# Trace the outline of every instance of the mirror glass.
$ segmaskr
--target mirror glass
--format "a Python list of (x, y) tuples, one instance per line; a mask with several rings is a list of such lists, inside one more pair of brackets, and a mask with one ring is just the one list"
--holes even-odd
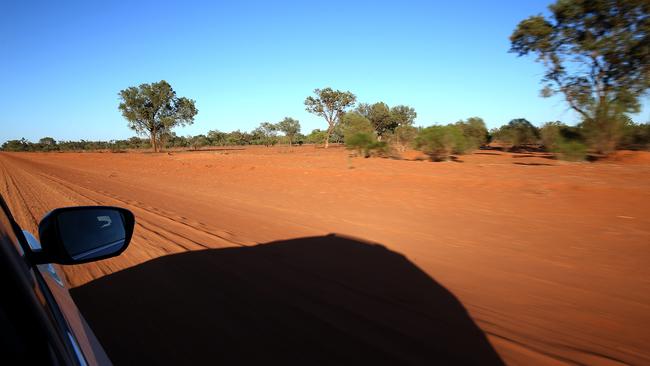
[(70, 257), (75, 260), (86, 260), (111, 254), (117, 252), (123, 248), (126, 244), (125, 240), (126, 236), (124, 221), (120, 212), (116, 210), (108, 208), (98, 208), (96, 209), (72, 210), (60, 213), (57, 218), (57, 222), (61, 240)]

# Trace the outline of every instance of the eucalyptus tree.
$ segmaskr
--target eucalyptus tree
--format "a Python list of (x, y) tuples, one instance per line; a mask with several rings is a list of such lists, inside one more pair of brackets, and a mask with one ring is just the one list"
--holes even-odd
[(545, 66), (542, 95), (546, 97), (559, 93), (563, 95), (568, 105), (582, 117), (585, 131), (596, 149), (603, 152), (613, 149), (620, 134), (620, 127), (624, 122), (624, 114), (640, 111), (640, 101), (650, 86), (650, 2), (646, 0), (560, 0), (549, 6), (551, 16), (536, 15), (521, 21), (511, 35), (511, 51), (521, 56), (532, 54)]
[(328, 125), (325, 135), (325, 148), (328, 148), (330, 136), (340, 121), (341, 118), (346, 112), (350, 108), (356, 103), (356, 96), (348, 91), (334, 90), (328, 86), (327, 88), (314, 90), (315, 97), (310, 96), (306, 98), (304, 103), (307, 111), (314, 114), (322, 117), (327, 121)]
[(160, 140), (170, 133), (173, 127), (192, 124), (198, 111), (195, 105), (195, 101), (184, 97), (179, 97), (168, 82), (162, 80), (149, 84), (142, 84), (137, 87), (132, 86), (123, 90), (118, 93), (121, 101), (118, 107), (124, 117), (128, 122), (128, 127), (134, 130), (139, 134), (149, 136), (153, 150), (157, 153), (161, 148)]
[(277, 129), (285, 134), (289, 141), (289, 145), (292, 145), (295, 137), (300, 131), (301, 127), (299, 121), (290, 117), (285, 117), (284, 119), (276, 124)]

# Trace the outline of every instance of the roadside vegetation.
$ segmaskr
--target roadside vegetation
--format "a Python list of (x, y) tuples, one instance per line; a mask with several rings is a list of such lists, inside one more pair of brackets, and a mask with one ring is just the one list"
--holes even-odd
[(177, 136), (173, 127), (192, 124), (198, 111), (193, 100), (177, 96), (171, 85), (164, 81), (127, 88), (119, 92), (120, 103), (118, 107), (131, 129), (144, 138), (134, 137), (124, 140), (98, 141), (57, 141), (49, 136), (33, 142), (24, 139), (7, 141), (2, 146), (3, 151), (56, 151), (152, 149), (155, 153), (167, 148), (183, 148), (198, 150), (209, 146), (274, 145), (320, 144), (327, 148), (333, 143), (343, 144), (356, 155), (367, 158), (372, 156), (399, 157), (409, 148), (421, 150), (433, 161), (446, 161), (478, 149), (490, 147), (510, 151), (546, 151), (563, 160), (582, 161), (589, 156), (604, 156), (618, 149), (650, 149), (650, 125), (633, 123), (628, 114), (640, 112), (642, 98), (647, 96), (650, 83), (650, 8), (647, 1), (627, 0), (599, 0), (593, 1), (563, 0), (551, 5), (549, 16), (534, 15), (519, 23), (510, 38), (512, 52), (520, 56), (532, 55), (545, 66), (541, 96), (562, 95), (568, 106), (580, 116), (580, 121), (573, 126), (555, 120), (537, 126), (524, 118), (517, 118), (489, 131), (481, 118), (473, 117), (453, 123), (419, 127), (414, 125), (417, 114), (414, 108), (407, 105), (390, 106), (382, 101), (371, 103), (357, 103), (357, 96), (349, 91), (336, 90), (329, 87), (314, 90), (303, 102), (307, 111), (325, 119), (325, 129), (316, 129), (304, 136), (298, 120), (288, 117), (276, 123), (264, 122), (250, 132), (238, 130), (229, 132), (214, 130), (195, 136)]
[[(389, 157), (398, 158), (409, 149), (419, 149), (433, 161), (444, 161), (480, 149), (491, 148), (514, 152), (543, 151), (554, 154), (557, 158), (570, 161), (582, 161), (590, 154), (599, 155), (589, 142), (589, 136), (584, 125), (570, 126), (559, 121), (546, 122), (539, 128), (523, 118), (514, 119), (500, 127), (488, 131), (481, 117), (473, 117), (446, 125), (438, 124), (424, 128), (405, 124), (399, 125), (392, 130), (379, 135), (368, 118), (355, 111), (343, 115), (340, 125), (330, 134), (329, 144), (343, 144), (359, 157)], [(307, 135), (300, 133), (300, 123), (295, 119), (288, 117), (277, 123), (264, 122), (250, 132), (238, 130), (227, 132), (212, 130), (207, 133), (193, 136), (178, 136), (173, 131), (161, 136), (159, 150), (172, 149), (200, 150), (210, 148), (259, 145), (268, 146), (280, 145), (299, 146), (306, 144), (324, 145), (326, 131), (316, 129)], [(123, 152), (129, 150), (153, 150), (151, 139), (134, 136), (128, 139), (104, 141), (58, 141), (51, 137), (45, 137), (35, 142), (24, 139), (7, 141), (1, 147), (3, 151), (42, 152), (71, 151), (101, 151)], [(641, 150), (650, 150), (650, 124), (637, 124), (628, 118), (621, 125), (621, 130), (614, 149)]]

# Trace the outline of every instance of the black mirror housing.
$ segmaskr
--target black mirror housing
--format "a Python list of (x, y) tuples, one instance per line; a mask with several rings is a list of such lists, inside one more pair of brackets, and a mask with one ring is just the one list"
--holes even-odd
[(74, 264), (90, 262), (117, 256), (127, 248), (132, 236), (135, 222), (134, 215), (127, 209), (109, 206), (80, 206), (54, 209), (45, 215), (39, 224), (39, 234), (41, 246), (41, 251), (32, 251), (29, 255), (30, 261), (35, 264), (51, 263), (64, 264)]

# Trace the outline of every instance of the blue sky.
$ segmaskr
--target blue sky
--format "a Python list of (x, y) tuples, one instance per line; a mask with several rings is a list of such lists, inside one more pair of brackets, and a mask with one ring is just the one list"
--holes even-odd
[[(549, 1), (470, 2), (432, 1), (353, 2), (341, 1), (251, 2), (73, 1), (7, 1), (0, 3), (0, 140), (51, 136), (59, 140), (124, 138), (134, 135), (117, 109), (119, 89), (166, 79), (180, 95), (195, 99), (199, 112), (194, 125), (175, 130), (180, 135), (204, 133), (212, 129), (227, 131), (237, 129), (250, 130), (263, 121), (277, 122), (287, 115), (299, 119), (305, 132), (325, 127), (325, 121), (304, 111), (303, 101), (317, 86), (353, 91), (361, 102), (384, 101), (390, 105), (408, 104), (418, 111), (417, 125), (447, 123), (473, 116), (481, 116), (491, 128), (523, 116), (536, 124), (555, 119), (575, 124), (577, 118), (558, 97), (547, 99), (539, 97), (542, 66), (529, 59), (508, 53), (510, 33), (521, 19), (545, 11)], [(633, 119), (640, 123), (650, 119), (647, 108)]]

